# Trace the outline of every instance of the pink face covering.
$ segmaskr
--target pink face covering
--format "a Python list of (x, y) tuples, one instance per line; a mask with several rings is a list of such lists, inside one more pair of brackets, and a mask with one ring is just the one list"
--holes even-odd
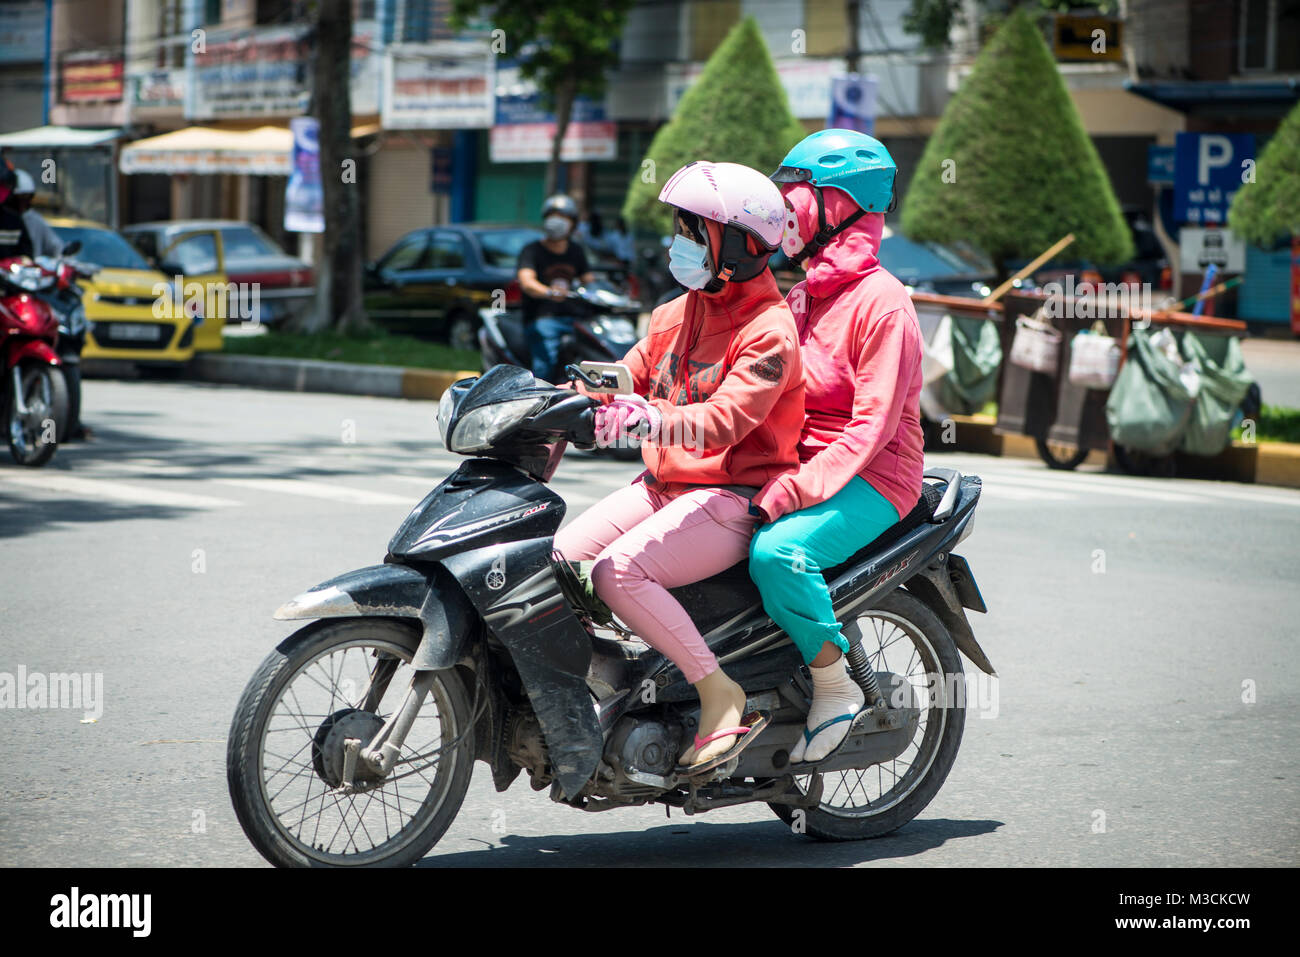
[[(831, 239), (827, 245), (804, 261), (803, 266), (807, 274), (810, 294), (817, 296), (851, 277), (864, 275), (878, 267), (877, 255), (884, 226), (884, 214), (869, 212)], [(781, 187), (787, 206), (788, 236), (797, 253), (816, 235), (818, 227), (817, 198), (813, 187), (805, 182)], [(825, 207), (825, 221), (830, 228), (842, 222), (859, 209), (856, 203), (843, 191), (834, 187), (822, 187), (822, 194)], [(783, 237), (783, 250), (792, 255), (787, 248)]]

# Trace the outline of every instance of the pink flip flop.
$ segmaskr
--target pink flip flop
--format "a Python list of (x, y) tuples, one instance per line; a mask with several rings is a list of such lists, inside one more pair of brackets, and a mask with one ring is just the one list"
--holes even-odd
[(715, 740), (731, 735), (739, 736), (737, 743), (722, 754), (703, 762), (687, 766), (681, 764), (675, 769), (675, 773), (682, 776), (692, 776), (712, 770), (740, 754), (770, 722), (770, 716), (764, 712), (754, 711), (742, 716), (742, 726), (719, 730), (703, 738), (696, 735), (694, 739), (694, 749), (697, 753), (701, 747)]

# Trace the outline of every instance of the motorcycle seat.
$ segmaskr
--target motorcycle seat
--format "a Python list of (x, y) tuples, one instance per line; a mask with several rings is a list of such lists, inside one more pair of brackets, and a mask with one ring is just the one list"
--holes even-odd
[[(727, 621), (755, 607), (761, 607), (761, 597), (749, 574), (747, 559), (705, 580), (669, 590), (687, 612), (702, 633), (706, 633)], [(902, 519), (840, 564), (823, 571), (823, 576), (829, 583), (856, 564), (867, 562), (876, 554), (885, 550), (908, 533), (931, 519), (941, 498), (941, 491), (933, 485), (924, 484), (922, 494), (913, 509)]]

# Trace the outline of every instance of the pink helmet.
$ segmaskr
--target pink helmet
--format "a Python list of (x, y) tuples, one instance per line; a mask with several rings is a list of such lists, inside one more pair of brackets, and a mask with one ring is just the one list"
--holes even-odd
[(724, 225), (733, 225), (752, 235), (770, 251), (775, 250), (781, 243), (786, 217), (785, 203), (778, 187), (770, 178), (756, 170), (739, 164), (695, 161), (679, 169), (664, 186), (658, 198), (662, 202)]

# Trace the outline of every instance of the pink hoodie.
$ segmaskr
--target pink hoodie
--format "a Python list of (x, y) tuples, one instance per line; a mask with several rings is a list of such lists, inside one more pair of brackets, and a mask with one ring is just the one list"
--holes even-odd
[[(922, 342), (914, 307), (902, 284), (880, 265), (876, 256), (883, 229), (883, 214), (867, 213), (807, 261), (807, 277), (786, 296), (799, 329), (805, 388), (805, 418), (798, 449), (801, 466), (770, 481), (753, 501), (772, 519), (829, 500), (857, 474), (874, 487), (904, 516), (917, 503), (923, 483), (923, 436), (919, 419)], [(816, 198), (810, 185), (798, 184), (785, 190), (787, 200), (798, 215), (801, 236), (813, 236), (817, 227)], [(846, 194), (835, 188), (823, 188), (827, 223), (839, 223), (858, 208)]]

